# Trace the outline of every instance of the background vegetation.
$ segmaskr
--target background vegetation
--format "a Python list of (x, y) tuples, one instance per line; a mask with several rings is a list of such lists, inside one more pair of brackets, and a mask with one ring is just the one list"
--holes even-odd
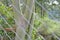
[[(48, 38), (47, 37), (53, 34), (53, 33), (59, 37), (60, 37), (60, 32), (59, 31), (60, 31), (60, 23), (59, 23), (60, 22), (60, 5), (59, 5), (60, 3), (59, 3), (60, 1), (58, 0), (58, 1), (53, 1), (53, 0), (37, 0), (37, 2), (35, 2), (35, 14), (36, 14), (35, 19), (33, 20), (34, 21), (34, 27), (35, 29), (32, 30), (32, 40), (36, 40), (37, 39), (37, 40), (44, 40), (42, 39), (41, 34), (45, 38), (45, 36), (46, 36), (46, 40), (48, 40)], [(2, 26), (5, 29), (5, 28), (11, 28), (8, 26), (11, 25), (11, 27), (14, 27), (15, 26), (15, 21), (14, 21), (14, 12), (12, 6), (10, 4), (12, 3), (9, 1), (8, 0), (4, 0), (4, 1), (0, 2), (0, 25), (2, 25)], [(14, 33), (10, 31), (10, 32), (7, 32), (8, 35), (13, 39), (15, 37), (15, 33)], [(3, 36), (5, 35), (6, 36), (6, 33), (4, 32), (4, 30), (0, 29), (0, 35)], [(55, 36), (53, 37), (53, 36), (49, 37), (49, 40), (57, 40), (57, 38), (55, 38)], [(9, 38), (7, 37), (7, 40), (9, 40)], [(39, 5), (40, 3), (41, 5)], [(48, 36), (45, 35), (48, 35)], [(7, 20), (5, 21), (5, 20)], [(6, 22), (6, 21), (8, 21)], [(10, 24), (8, 25), (8, 24)], [(37, 29), (35, 30), (35, 29)], [(38, 3), (37, 3), (38, 2)], [(8, 22), (8, 23), (7, 22)], [(53, 38), (53, 39), (52, 39)]]

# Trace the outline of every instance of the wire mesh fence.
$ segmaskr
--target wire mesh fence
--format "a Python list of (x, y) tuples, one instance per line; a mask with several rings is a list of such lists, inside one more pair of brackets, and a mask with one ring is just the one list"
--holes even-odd
[(0, 40), (60, 40), (60, 31), (59, 33), (60, 29), (60, 2), (59, 4), (60, 1), (58, 0), (12, 0), (6, 1), (8, 0), (3, 1), (5, 0), (0, 0), (1, 1), (0, 4)]

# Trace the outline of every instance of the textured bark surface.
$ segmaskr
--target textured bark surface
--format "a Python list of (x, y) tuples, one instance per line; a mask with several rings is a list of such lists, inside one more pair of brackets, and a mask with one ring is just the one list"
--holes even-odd
[[(15, 17), (15, 21), (17, 26), (16, 33), (18, 34), (16, 35), (15, 40), (25, 40), (25, 35), (27, 34), (25, 33), (27, 28), (28, 28), (28, 25), (29, 25), (28, 22), (30, 22), (31, 16), (33, 14), (31, 13), (33, 11), (33, 7), (34, 5), (33, 4), (34, 4), (34, 0), (20, 0), (20, 3), (24, 4), (22, 5), (22, 8), (21, 7), (19, 7), (20, 4), (19, 4), (19, 0), (15, 0), (14, 5), (16, 7), (16, 9), (14, 8), (14, 10), (16, 13), (14, 16)], [(21, 10), (23, 15), (21, 15)], [(26, 6), (26, 5), (28, 5)], [(18, 11), (20, 11), (18, 12)], [(25, 16), (23, 17), (23, 16)], [(24, 17), (26, 17), (24, 18)], [(17, 36), (17, 35), (19, 35)], [(28, 6), (28, 7), (27, 7)], [(21, 9), (20, 8), (21, 8)], [(17, 9), (17, 10), (16, 10)], [(19, 12), (20, 12), (20, 13)], [(26, 20), (25, 20), (26, 19)], [(29, 39), (30, 40), (30, 39)]]

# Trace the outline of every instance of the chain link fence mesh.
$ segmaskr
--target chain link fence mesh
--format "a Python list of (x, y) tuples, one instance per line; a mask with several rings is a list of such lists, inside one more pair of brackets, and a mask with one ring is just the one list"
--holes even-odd
[(60, 2), (59, 4), (60, 1), (58, 0), (12, 0), (6, 1), (8, 0), (3, 1), (5, 0), (0, 0), (1, 1), (0, 4), (0, 40), (60, 40)]

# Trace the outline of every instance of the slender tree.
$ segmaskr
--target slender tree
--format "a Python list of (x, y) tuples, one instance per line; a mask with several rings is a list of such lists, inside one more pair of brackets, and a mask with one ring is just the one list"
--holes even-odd
[[(16, 25), (17, 25), (16, 32), (18, 34), (16, 35), (15, 40), (25, 40), (25, 35), (28, 35), (26, 34), (27, 33), (26, 30), (29, 27), (30, 30), (29, 31), (31, 33), (32, 32), (32, 28), (31, 28), (33, 26), (29, 27), (29, 24), (31, 24), (31, 21), (32, 21), (31, 17), (33, 14), (32, 13), (34, 11), (34, 0), (14, 0), (14, 6), (13, 7), (14, 7), (14, 11), (17, 12), (14, 14)], [(30, 40), (29, 37), (28, 38)], [(28, 34), (31, 35), (31, 34)], [(17, 35), (18, 35), (18, 36)]]

